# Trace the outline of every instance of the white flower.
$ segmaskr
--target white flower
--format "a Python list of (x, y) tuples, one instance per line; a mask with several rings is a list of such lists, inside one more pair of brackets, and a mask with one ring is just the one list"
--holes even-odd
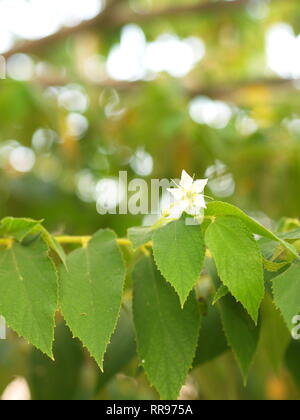
[(200, 179), (195, 181), (191, 176), (189, 176), (185, 170), (183, 170), (180, 183), (176, 188), (169, 188), (168, 190), (172, 195), (174, 199), (174, 203), (166, 213), (165, 213), (168, 218), (179, 219), (184, 212), (190, 215), (195, 217), (202, 216), (206, 205), (204, 194), (203, 194), (205, 186), (207, 185), (208, 179)]

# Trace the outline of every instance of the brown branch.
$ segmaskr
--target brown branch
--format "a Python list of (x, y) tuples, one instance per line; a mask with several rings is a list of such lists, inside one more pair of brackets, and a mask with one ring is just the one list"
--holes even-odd
[[(277, 90), (283, 89), (286, 91), (295, 89), (296, 84), (300, 85), (300, 79), (287, 79), (275, 77), (273, 78), (259, 78), (255, 79), (234, 81), (231, 83), (227, 83), (221, 84), (220, 82), (213, 84), (197, 86), (186, 85), (183, 79), (183, 91), (185, 91), (187, 96), (192, 98), (201, 95), (210, 97), (216, 99), (229, 99), (240, 91), (247, 89), (261, 87), (269, 87), (270, 89)], [(108, 79), (98, 83), (92, 83), (93, 86), (101, 88), (112, 88), (124, 92), (132, 91), (137, 89), (141, 89), (150, 82), (139, 81), (131, 82), (116, 81), (108, 78)], [(73, 82), (69, 79), (65, 78), (58, 78), (54, 79), (50, 78), (37, 78), (31, 82), (34, 82), (42, 87), (57, 86), (64, 86)]]
[(213, 13), (218, 14), (225, 12), (231, 12), (234, 10), (244, 6), (248, 4), (250, 0), (243, 0), (223, 1), (224, 0), (212, 2), (212, 1), (196, 3), (187, 5), (177, 5), (164, 8), (160, 8), (143, 14), (130, 13), (130, 14), (117, 17), (116, 20), (111, 22), (112, 26), (121, 26), (130, 23), (142, 23), (153, 20), (157, 18), (163, 18), (168, 17), (193, 15)]
[(2, 54), (1, 55), (6, 59), (13, 55), (17, 53), (25, 53), (29, 54), (43, 49), (54, 44), (71, 36), (102, 24), (108, 20), (114, 9), (122, 0), (111, 0), (107, 5), (105, 9), (98, 15), (94, 18), (83, 22), (78, 25), (71, 27), (66, 27), (53, 34), (36, 40), (24, 41), (19, 42), (8, 51)]
[(52, 35), (36, 40), (17, 43), (12, 49), (2, 55), (7, 58), (17, 53), (34, 53), (71, 36), (79, 33), (83, 31), (96, 28), (99, 31), (114, 29), (129, 23), (142, 23), (153, 20), (157, 18), (162, 18), (176, 16), (198, 15), (210, 13), (216, 14), (234, 11), (247, 4), (250, 0), (245, 0), (225, 1), (221, 0), (213, 2), (212, 1), (196, 3), (196, 4), (172, 6), (165, 8), (156, 10), (143, 14), (139, 14), (132, 12), (127, 12), (122, 9), (119, 9), (118, 4), (121, 0), (112, 0), (112, 3), (100, 14), (91, 20), (85, 21), (78, 25), (73, 27), (64, 28)]
[[(100, 82), (93, 82), (85, 80), (76, 80), (75, 83), (80, 83), (84, 83), (93, 87), (108, 88), (115, 89), (121, 91), (127, 91), (131, 90), (135, 88), (141, 88), (145, 82), (139, 81), (131, 82), (123, 81), (119, 81), (108, 78)], [(65, 77), (39, 77), (36, 76), (30, 83), (37, 85), (43, 88), (51, 87), (55, 86), (56, 87), (63, 87), (69, 84), (71, 84), (75, 82), (69, 78)]]
[(207, 96), (213, 98), (227, 98), (233, 95), (239, 91), (250, 88), (263, 87), (268, 87), (272, 89), (279, 89), (283, 88), (286, 89), (288, 88), (292, 90), (295, 89), (295, 84), (300, 83), (300, 79), (288, 79), (280, 78), (274, 77), (276, 78), (261, 78), (250, 80), (244, 80), (236, 81), (231, 84), (228, 84), (209, 86), (186, 88), (188, 92), (189, 96), (193, 97), (202, 95)]

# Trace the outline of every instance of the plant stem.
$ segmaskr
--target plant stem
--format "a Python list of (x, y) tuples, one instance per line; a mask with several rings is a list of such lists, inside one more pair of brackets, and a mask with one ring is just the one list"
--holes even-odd
[(91, 238), (91, 236), (56, 236), (55, 238), (57, 242), (58, 242), (61, 244), (80, 244), (88, 242)]
[(0, 246), (2, 245), (8, 247), (6, 248), (11, 248), (13, 244), (13, 241), (15, 241), (11, 238), (0, 238)]
[[(56, 236), (55, 238), (58, 243), (63, 244), (81, 244), (85, 245), (91, 240), (92, 236)], [(122, 246), (132, 246), (132, 242), (130, 240), (123, 238), (125, 239), (117, 239), (117, 243)]]
[[(92, 236), (56, 236), (53, 238), (55, 238), (57, 242), (63, 245), (72, 244), (80, 244), (84, 246), (86, 246), (90, 240), (91, 240)], [(11, 238), (0, 238), (0, 246), (2, 246), (11, 247), (15, 239)], [(132, 242), (130, 240), (123, 238), (125, 239), (117, 239), (117, 243), (121, 246), (132, 246)]]

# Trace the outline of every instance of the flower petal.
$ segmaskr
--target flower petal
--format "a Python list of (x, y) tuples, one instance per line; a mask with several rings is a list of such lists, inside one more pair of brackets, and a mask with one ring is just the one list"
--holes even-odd
[(180, 187), (184, 188), (186, 190), (190, 190), (192, 187), (194, 181), (192, 177), (184, 170), (183, 169), (180, 183)]
[(181, 200), (179, 204), (181, 209), (183, 210), (181, 211), (186, 211), (186, 210), (190, 205), (190, 200), (186, 199), (182, 200)]
[(170, 212), (167, 218), (168, 219), (180, 219), (182, 215), (183, 211), (180, 205), (174, 205), (170, 210)]
[(183, 199), (184, 192), (183, 191), (181, 188), (168, 188), (167, 191), (174, 197), (176, 201), (179, 201)]
[(192, 216), (202, 216), (203, 211), (203, 207), (192, 205), (194, 206), (190, 206), (185, 210), (187, 214), (188, 214)]
[(186, 221), (186, 225), (190, 226), (197, 225), (201, 225), (203, 223), (204, 219), (204, 209), (201, 209), (199, 214), (190, 218), (187, 218)]
[(198, 212), (198, 208), (194, 206), (190, 206), (186, 209), (186, 213), (191, 216), (197, 216)]
[(196, 195), (193, 200), (193, 205), (196, 207), (202, 208), (206, 208), (206, 204), (204, 196), (201, 194), (197, 195)]
[(194, 193), (202, 193), (208, 182), (208, 179), (198, 179), (200, 180), (196, 180), (193, 184), (192, 189)]

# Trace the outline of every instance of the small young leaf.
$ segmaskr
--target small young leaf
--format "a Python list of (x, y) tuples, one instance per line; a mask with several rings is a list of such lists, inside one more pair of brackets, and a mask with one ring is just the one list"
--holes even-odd
[(43, 240), (47, 245), (51, 249), (58, 254), (61, 260), (65, 265), (66, 261), (66, 256), (64, 251), (60, 244), (56, 240), (42, 225), (42, 220), (38, 221), (30, 219), (24, 218), (17, 218), (7, 217), (1, 221), (0, 226), (0, 236), (10, 236), (16, 239), (21, 242), (29, 235), (32, 234), (40, 235)]
[(234, 298), (228, 295), (229, 296), (224, 297), (220, 303), (221, 316), (224, 330), (229, 346), (231, 347), (240, 367), (245, 382), (247, 381), (248, 375), (257, 347), (259, 339), (259, 327), (256, 327), (254, 323), (241, 305), (234, 300)]
[(250, 217), (245, 213), (237, 207), (230, 204), (223, 202), (215, 201), (207, 204), (207, 208), (205, 214), (207, 216), (234, 216), (242, 220), (247, 227), (254, 233), (270, 239), (280, 243), (295, 257), (299, 260), (299, 256), (296, 250), (293, 246), (270, 231)]
[(229, 290), (228, 289), (225, 285), (221, 285), (216, 292), (214, 297), (213, 299), (213, 303), (211, 304), (215, 305), (220, 300), (228, 294), (229, 294)]
[(5, 318), (10, 327), (40, 350), (52, 358), (52, 344), (54, 337), (54, 315), (57, 308), (57, 275), (55, 267), (48, 256), (48, 248), (41, 240), (37, 240), (26, 247), (18, 243), (14, 243), (10, 249), (0, 249), (0, 312)]
[(137, 335), (138, 352), (145, 370), (150, 381), (158, 391), (162, 399), (171, 400), (176, 399), (191, 367), (196, 350), (200, 325), (200, 314), (194, 293), (190, 295), (183, 309), (181, 308), (179, 299), (172, 287), (162, 278), (153, 261), (152, 257), (143, 257), (136, 266), (133, 273), (134, 281), (134, 299), (133, 303), (134, 319)]
[(174, 287), (180, 298), (181, 304), (183, 305), (200, 276), (204, 261), (205, 253), (205, 245), (200, 226), (188, 226), (183, 219), (175, 222), (170, 223), (164, 227), (156, 231), (153, 237), (153, 250), (155, 261), (159, 269), (168, 282)]
[(62, 266), (60, 282), (60, 301), (63, 315), (74, 336), (78, 337), (88, 349), (97, 362), (101, 370), (103, 370), (103, 357), (118, 320), (126, 272), (121, 252), (117, 244), (114, 232), (107, 230), (101, 230), (93, 236), (86, 248), (77, 249), (67, 257), (68, 270)]
[(268, 271), (272, 273), (275, 273), (279, 271), (288, 265), (289, 263), (285, 261), (281, 263), (277, 263), (264, 258), (263, 259), (264, 268)]
[(215, 222), (210, 225), (206, 232), (206, 242), (209, 249), (212, 253), (217, 267), (218, 273), (222, 281), (237, 301), (241, 302), (255, 322), (257, 322), (259, 308), (264, 296), (263, 258), (259, 248), (255, 240), (241, 220), (235, 217), (229, 216), (222, 216), (217, 218)]
[(150, 227), (135, 227), (128, 229), (127, 234), (128, 239), (132, 242), (134, 249), (136, 249), (144, 245), (152, 240), (152, 236), (154, 232)]
[(273, 240), (266, 238), (263, 237), (257, 240), (258, 245), (259, 245), (264, 258), (269, 260), (271, 259), (272, 261), (275, 260), (274, 255), (278, 250), (279, 248), (282, 249), (282, 245), (281, 245), (277, 242)]
[(281, 239), (295, 241), (300, 239), (300, 228), (296, 228), (296, 229), (287, 232), (281, 233), (278, 234), (278, 235)]
[(42, 223), (42, 220), (40, 221), (24, 218), (20, 218), (6, 217), (1, 221), (0, 228), (0, 236), (10, 236), (16, 239), (21, 242), (25, 239), (25, 237), (32, 233), (32, 231)]
[(300, 263), (296, 262), (283, 273), (275, 278), (273, 280), (273, 287), (274, 299), (276, 306), (281, 312), (286, 323), (289, 329), (293, 329), (293, 325), (292, 321), (294, 317), (299, 314), (300, 310)]

